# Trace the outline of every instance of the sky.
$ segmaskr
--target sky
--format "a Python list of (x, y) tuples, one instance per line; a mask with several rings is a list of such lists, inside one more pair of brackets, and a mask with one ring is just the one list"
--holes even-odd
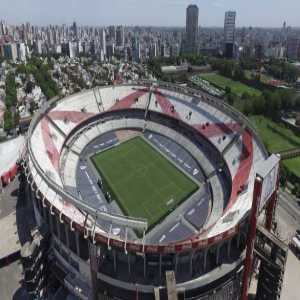
[(81, 25), (95, 25), (104, 26), (112, 24), (162, 26), (185, 26), (185, 11), (188, 4), (197, 4), (199, 8), (199, 25), (204, 27), (219, 26), (223, 26), (224, 18), (224, 14), (226, 10), (233, 10), (237, 11), (237, 26), (281, 27), (285, 20), (289, 26), (300, 27), (300, 0), (0, 0), (0, 19), (7, 21), (10, 24), (19, 24), (25, 22), (30, 22), (36, 25), (61, 24), (70, 24), (74, 21)]

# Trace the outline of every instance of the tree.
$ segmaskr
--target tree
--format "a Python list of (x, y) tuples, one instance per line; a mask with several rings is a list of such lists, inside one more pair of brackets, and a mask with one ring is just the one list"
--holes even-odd
[(244, 114), (247, 115), (247, 116), (252, 114), (253, 112), (252, 101), (249, 99), (245, 100), (245, 101), (243, 109)]
[(16, 105), (17, 101), (17, 95), (15, 79), (15, 75), (11, 72), (7, 74), (5, 85), (5, 90), (6, 94), (5, 101), (6, 106), (8, 109)]
[(259, 96), (254, 96), (253, 99), (253, 112), (255, 115), (264, 114), (265, 110), (265, 99), (263, 95)]
[(27, 73), (29, 74), (33, 74), (34, 77), (47, 99), (50, 99), (58, 94), (59, 92), (58, 88), (55, 81), (52, 78), (50, 74), (51, 65), (49, 63), (45, 63), (40, 59), (36, 57), (32, 57), (31, 59), (26, 66)]
[(13, 129), (14, 127), (14, 125), (12, 113), (10, 109), (7, 109), (4, 114), (4, 129), (7, 133)]
[(228, 94), (226, 94), (226, 99), (228, 104), (232, 106), (233, 106), (235, 101), (235, 97), (234, 94), (230, 93)]
[(245, 75), (244, 70), (240, 67), (242, 66), (237, 65), (236, 67), (235, 65), (234, 74), (234, 79), (239, 81), (243, 81), (245, 79)]
[(275, 60), (271, 60), (268, 66), (267, 67), (269, 73), (276, 78), (277, 78), (281, 80), (286, 80), (289, 82), (295, 82), (299, 76), (299, 72), (297, 68), (291, 64), (289, 63)]
[(226, 85), (225, 90), (226, 95), (230, 95), (231, 93), (231, 89), (228, 85), (227, 87)]
[(300, 198), (300, 185), (297, 181), (297, 184), (296, 182), (292, 191), (293, 194), (298, 198)]
[(241, 99), (246, 100), (252, 98), (252, 97), (248, 92), (244, 92), (241, 97)]
[(287, 167), (282, 166), (280, 170), (280, 183), (281, 187), (285, 188), (288, 180), (288, 172), (286, 168)]

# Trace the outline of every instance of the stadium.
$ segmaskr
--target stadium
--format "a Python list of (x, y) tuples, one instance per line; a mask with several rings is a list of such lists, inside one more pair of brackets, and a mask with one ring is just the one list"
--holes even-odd
[(173, 288), (180, 299), (238, 299), (240, 294), (250, 213), (253, 197), (256, 168), (268, 159), (268, 154), (250, 122), (240, 113), (229, 106), (222, 100), (200, 91), (168, 83), (140, 81), (134, 83), (100, 87), (61, 99), (55, 99), (47, 103), (34, 118), (29, 128), (22, 164), (30, 187), (37, 223), (48, 228), (50, 235), (50, 250), (47, 255), (51, 261), (51, 271), (72, 294), (82, 299), (166, 299)]

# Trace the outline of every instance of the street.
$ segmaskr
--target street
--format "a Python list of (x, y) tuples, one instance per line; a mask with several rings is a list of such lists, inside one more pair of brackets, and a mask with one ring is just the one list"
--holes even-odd
[[(300, 200), (294, 196), (280, 189), (279, 194), (278, 203), (276, 213), (276, 220), (278, 224), (277, 230), (280, 238), (286, 243), (288, 244), (291, 239), (294, 235), (296, 230), (300, 228)], [(300, 278), (300, 260), (289, 250), (282, 290), (281, 296), (281, 300), (295, 300), (299, 299), (299, 286), (298, 286)]]
[(296, 230), (300, 228), (300, 200), (294, 196), (280, 189), (278, 203), (276, 213), (276, 219), (278, 223), (278, 231), (279, 235), (283, 241), (288, 242), (293, 236)]

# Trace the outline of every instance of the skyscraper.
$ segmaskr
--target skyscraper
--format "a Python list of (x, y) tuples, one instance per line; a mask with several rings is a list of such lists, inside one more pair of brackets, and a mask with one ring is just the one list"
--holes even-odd
[(102, 28), (100, 32), (100, 45), (103, 52), (103, 54), (106, 58), (106, 29), (104, 28)]
[(74, 41), (75, 39), (77, 42), (78, 38), (78, 31), (76, 22), (74, 20), (72, 27)]
[(109, 26), (108, 29), (109, 39), (112, 41), (116, 41), (116, 27), (114, 26)]
[(124, 27), (122, 26), (117, 26), (116, 33), (116, 46), (119, 47), (124, 47)]
[(235, 28), (236, 12), (234, 11), (228, 11), (225, 13), (224, 30), (224, 45), (225, 49), (224, 53), (225, 57), (229, 58), (233, 58), (234, 54), (235, 33)]
[(300, 50), (300, 39), (296, 36), (289, 36), (287, 39), (287, 58), (291, 60), (296, 60), (299, 58)]
[(187, 7), (186, 16), (186, 33), (185, 48), (185, 52), (187, 53), (194, 54), (198, 52), (198, 42), (197, 44), (198, 38), (198, 24), (199, 10), (197, 6), (198, 5), (190, 5)]

